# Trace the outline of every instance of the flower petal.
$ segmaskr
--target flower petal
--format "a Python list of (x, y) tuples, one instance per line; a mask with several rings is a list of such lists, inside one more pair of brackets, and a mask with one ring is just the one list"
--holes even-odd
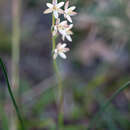
[(77, 12), (72, 11), (70, 15), (71, 16), (77, 15)]
[(73, 35), (73, 32), (70, 30), (68, 30), (67, 33), (69, 35)]
[(76, 7), (74, 6), (71, 7), (67, 10), (71, 10), (72, 11), (76, 9)]
[(63, 44), (59, 43), (57, 45), (58, 50), (60, 47), (61, 49), (61, 45)]
[(66, 33), (66, 31), (65, 30), (61, 30), (60, 28), (59, 32), (61, 35), (65, 37)]
[(62, 35), (62, 39), (64, 42), (65, 38), (65, 35)]
[(66, 25), (67, 25), (67, 21), (65, 21), (67, 20), (63, 21), (59, 24), (63, 26)]
[(54, 6), (50, 3), (45, 4), (48, 6), (46, 7), (52, 8)]
[(69, 1), (67, 1), (65, 5), (65, 9), (64, 7), (65, 11), (69, 6)]
[(67, 52), (71, 50), (68, 48), (64, 48), (63, 52), (65, 52), (63, 53)]
[(62, 9), (58, 8), (57, 9), (58, 13), (63, 14), (64, 14), (64, 11)]
[(64, 48), (68, 45), (65, 43), (61, 45), (61, 48)]
[(72, 42), (72, 39), (70, 35), (66, 35), (67, 40), (71, 42)]
[(47, 14), (52, 12), (52, 9), (48, 8), (50, 9), (47, 9), (42, 13)]
[(61, 58), (66, 59), (67, 58), (65, 54), (61, 52), (60, 51), (59, 55)]
[(72, 20), (70, 16), (68, 15), (66, 15), (67, 20), (71, 23), (72, 23)]
[(57, 8), (61, 8), (64, 4), (64, 2), (61, 2), (56, 5)]
[(53, 0), (52, 4), (53, 2), (53, 5), (55, 5), (57, 4), (57, 0)]
[(73, 24), (70, 24), (68, 28), (68, 30), (72, 29), (73, 28)]

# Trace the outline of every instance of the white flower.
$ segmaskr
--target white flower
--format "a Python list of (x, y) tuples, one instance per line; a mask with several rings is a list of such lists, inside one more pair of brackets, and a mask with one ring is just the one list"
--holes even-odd
[(53, 12), (53, 13), (56, 19), (57, 18), (59, 17), (59, 15), (58, 13), (62, 14), (63, 12), (64, 11), (60, 8), (64, 5), (64, 2), (57, 3), (57, 0), (53, 0), (51, 5), (51, 3), (48, 3), (46, 4), (49, 9), (46, 9), (44, 12), (44, 14), (47, 14)]
[(65, 37), (68, 41), (72, 42), (71, 34), (72, 36), (73, 34), (73, 32), (71, 30), (73, 26), (73, 24), (69, 25), (68, 26), (68, 27), (63, 30), (59, 30), (60, 34), (61, 33), (63, 41), (65, 40)]
[(56, 59), (58, 55), (62, 58), (65, 59), (68, 57), (64, 54), (70, 50), (71, 49), (65, 47), (68, 45), (65, 43), (63, 44), (59, 43), (56, 47), (56, 49), (54, 51), (53, 59)]
[(70, 35), (74, 34), (73, 33), (71, 30), (73, 26), (73, 24), (69, 25), (68, 25), (66, 20), (61, 22), (60, 23), (60, 19), (57, 19), (56, 21), (56, 25), (54, 25), (53, 36), (57, 35), (58, 31), (62, 36), (62, 39), (65, 40), (65, 38), (71, 42), (72, 42), (72, 39)]
[(72, 23), (71, 15), (72, 16), (73, 16), (77, 14), (77, 13), (73, 11), (77, 8), (74, 6), (73, 6), (69, 8), (68, 9), (69, 5), (69, 1), (67, 1), (65, 5), (64, 11), (65, 9), (64, 14), (64, 16), (68, 21)]
[(60, 22), (60, 19), (57, 19), (56, 22), (55, 26), (54, 24), (53, 36), (57, 35), (58, 31), (60, 32), (60, 30), (63, 30), (68, 27), (67, 22), (68, 21), (64, 21)]

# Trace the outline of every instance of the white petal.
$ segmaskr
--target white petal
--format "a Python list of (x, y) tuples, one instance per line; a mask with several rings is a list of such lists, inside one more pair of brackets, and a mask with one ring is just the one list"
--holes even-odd
[(66, 34), (65, 30), (59, 29), (59, 33), (62, 35), (66, 35)]
[(73, 28), (73, 24), (71, 24), (70, 26), (69, 24), (68, 30), (72, 29)]
[(62, 44), (60, 43), (57, 44), (57, 49), (59, 49), (60, 48)]
[(59, 52), (59, 56), (64, 59), (66, 59), (67, 58), (65, 54), (61, 52), (60, 54)]
[(47, 4), (46, 3), (47, 7), (52, 8), (54, 6), (52, 4), (48, 3)]
[(72, 39), (70, 35), (66, 35), (67, 40), (71, 42), (72, 42)]
[(68, 48), (64, 48), (63, 53), (70, 51), (70, 49)]
[(71, 14), (68, 15), (72, 16), (77, 15), (77, 12), (72, 11)]
[(56, 5), (57, 8), (61, 8), (64, 4), (64, 2), (61, 2)]
[(68, 45), (65, 43), (61, 45), (61, 48), (64, 48)]
[(76, 7), (74, 6), (71, 7), (67, 10), (72, 10), (72, 11), (76, 9)]
[(65, 35), (62, 35), (62, 39), (64, 42), (65, 38)]
[(50, 9), (47, 9), (42, 13), (47, 14), (52, 12), (52, 9), (48, 8)]
[(67, 20), (63, 21), (59, 24), (62, 25), (64, 25), (62, 26), (67, 25), (67, 21), (65, 21)]
[(58, 8), (57, 9), (58, 13), (63, 14), (64, 14), (64, 11), (62, 9)]
[(69, 1), (67, 1), (65, 5), (65, 9), (64, 7), (65, 11), (69, 6)]
[(57, 0), (53, 0), (52, 4), (53, 2), (53, 5), (55, 5), (57, 4)]
[(53, 13), (56, 19), (58, 18), (58, 12), (57, 11), (53, 11), (55, 12)]
[(72, 23), (72, 20), (70, 16), (68, 14), (66, 17), (69, 22)]

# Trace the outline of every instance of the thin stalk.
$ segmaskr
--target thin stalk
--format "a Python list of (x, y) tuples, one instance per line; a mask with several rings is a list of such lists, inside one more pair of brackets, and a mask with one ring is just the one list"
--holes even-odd
[[(53, 60), (53, 66), (56, 73), (56, 76), (58, 80), (58, 110), (59, 108), (58, 113), (58, 129), (61, 130), (63, 126), (63, 90), (62, 81), (59, 71), (58, 66), (56, 60)], [(56, 46), (56, 37), (54, 36), (52, 36), (52, 51), (53, 53)], [(52, 17), (52, 28), (55, 24), (55, 18), (53, 14)]]
[(57, 65), (56, 60), (53, 61), (54, 66), (58, 81), (58, 102), (59, 100), (58, 105), (58, 125), (60, 130), (62, 129), (63, 125), (63, 113), (64, 115), (63, 110), (63, 88), (61, 78), (59, 74), (58, 66)]
[(93, 125), (94, 126), (96, 127), (96, 123), (97, 123), (99, 118), (100, 118), (101, 115), (109, 105), (116, 96), (127, 88), (130, 87), (130, 81), (128, 81), (128, 82), (118, 89), (108, 100), (102, 107), (101, 109), (96, 115), (90, 123), (88, 127), (88, 130), (92, 129)]
[(20, 122), (21, 125), (21, 129), (24, 130), (25, 130), (25, 129), (22, 117), (16, 102), (12, 92), (11, 87), (9, 82), (8, 77), (5, 66), (1, 58), (0, 59), (0, 65), (1, 67), (6, 81), (8, 90), (10, 96), (14, 107), (16, 111), (16, 113)]
[(19, 86), (19, 65), (20, 49), (20, 0), (13, 0), (12, 7), (12, 17), (13, 15), (12, 21), (13, 19), (12, 24), (12, 86), (15, 92), (17, 93)]
[[(12, 0), (12, 63), (11, 68), (12, 66), (11, 71), (12, 71), (11, 74), (11, 83), (12, 89), (17, 100), (19, 100), (19, 93), (18, 95), (19, 87), (19, 68), (20, 46), (20, 12), (21, 0)], [(16, 116), (13, 111), (11, 111), (10, 116), (10, 130), (17, 130), (17, 127)]]
[[(56, 46), (56, 37), (52, 35), (52, 51), (53, 53)], [(54, 27), (55, 23), (55, 18), (53, 14), (52, 15), (52, 27)]]

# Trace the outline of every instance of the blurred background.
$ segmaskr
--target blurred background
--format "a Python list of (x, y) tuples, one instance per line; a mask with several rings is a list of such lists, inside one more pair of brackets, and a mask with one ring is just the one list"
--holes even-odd
[[(101, 107), (114, 92), (125, 83), (130, 80), (130, 0), (70, 0), (70, 5), (76, 5), (78, 14), (77, 16), (73, 17), (74, 29), (73, 42), (68, 44), (71, 50), (67, 55), (69, 59), (65, 60), (58, 58), (58, 63), (64, 86), (64, 130), (85, 130), (95, 115), (100, 109)], [(57, 106), (56, 102), (57, 90), (56, 79), (53, 70), (51, 54), (51, 34), (50, 30), (51, 26), (51, 15), (43, 15), (43, 12), (46, 8), (46, 2), (51, 2), (51, 0), (28, 0), (24, 1), (12, 0), (0, 0), (0, 56), (6, 65), (10, 81), (24, 118), (26, 125), (29, 130), (49, 130), (55, 127), (57, 119)], [(130, 130), (130, 89), (128, 88), (117, 96), (112, 102), (104, 113), (100, 117), (96, 125), (97, 129), (102, 130)], [(16, 120), (13, 106), (8, 93), (5, 80), (0, 67), (0, 130), (17, 130), (16, 126), (18, 122)], [(57, 41), (61, 41), (60, 37)]]

